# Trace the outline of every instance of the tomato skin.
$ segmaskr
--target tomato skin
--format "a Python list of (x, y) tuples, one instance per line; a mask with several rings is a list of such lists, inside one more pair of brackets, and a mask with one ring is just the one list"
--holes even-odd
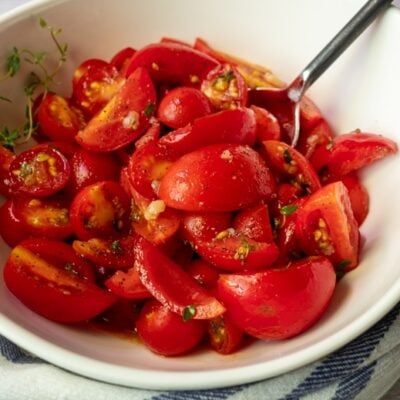
[(96, 237), (106, 239), (123, 235), (129, 228), (129, 218), (130, 202), (128, 196), (120, 185), (113, 181), (102, 181), (83, 188), (75, 197), (70, 208), (70, 218), (74, 232), (80, 240), (88, 240)]
[[(264, 108), (273, 114), (278, 120), (281, 128), (282, 138), (281, 140), (290, 141), (293, 128), (293, 104), (287, 97), (284, 91), (278, 89), (272, 90), (249, 90), (249, 103), (256, 106)], [(308, 132), (318, 125), (319, 122), (323, 120), (322, 114), (318, 108), (310, 99), (305, 96), (302, 97), (300, 109), (300, 127), (301, 125), (300, 138), (304, 132)]]
[(37, 115), (39, 126), (42, 133), (54, 141), (65, 141), (73, 143), (75, 142), (75, 136), (79, 130), (83, 128), (85, 124), (84, 118), (80, 111), (72, 107), (72, 104), (67, 100), (61, 96), (49, 92), (42, 100), (38, 108)]
[(229, 314), (225, 313), (225, 314), (220, 316), (213, 319), (208, 322), (208, 335), (211, 347), (217, 352), (221, 354), (230, 354), (236, 351), (239, 347), (242, 341), (243, 337), (243, 330), (238, 327), (233, 321)]
[(9, 172), (10, 166), (12, 162), (15, 158), (15, 154), (4, 147), (0, 145), (0, 195), (7, 197), (10, 196), (10, 187)]
[(165, 306), (155, 300), (149, 300), (144, 306), (136, 323), (137, 332), (139, 337), (148, 348), (155, 353), (165, 356), (174, 356), (185, 353), (192, 349), (199, 344), (205, 333), (206, 329), (206, 325), (204, 321), (195, 320), (183, 321), (182, 317), (172, 312)]
[(319, 147), (314, 153), (310, 160), (316, 171), (324, 170), (325, 175), (332, 178), (339, 178), (343, 176), (369, 165), (374, 162), (398, 151), (397, 144), (393, 141), (382, 136), (370, 133), (358, 132), (353, 132), (335, 137), (328, 149), (324, 146)]
[(219, 65), (209, 72), (206, 78), (201, 85), (201, 90), (209, 100), (214, 108), (218, 110), (229, 109), (233, 109), (246, 106), (247, 102), (247, 86), (243, 77), (239, 73), (235, 67), (230, 64)]
[(156, 299), (169, 308), (173, 312), (182, 316), (187, 306), (194, 306), (196, 310), (193, 319), (210, 319), (222, 314), (226, 310), (217, 299), (211, 295), (178, 265), (162, 253), (159, 249), (143, 239), (139, 239), (135, 247), (136, 259), (135, 265), (138, 269), (142, 283)]
[(139, 273), (136, 267), (132, 267), (125, 271), (118, 270), (110, 277), (105, 281), (105, 285), (111, 292), (120, 297), (130, 299), (144, 299), (152, 297), (151, 294), (141, 282), (140, 278)]
[(71, 244), (76, 253), (85, 258), (86, 258), (98, 266), (113, 269), (128, 269), (132, 267), (134, 263), (134, 258), (133, 247), (136, 239), (130, 235), (119, 240), (107, 240), (95, 238), (86, 241), (80, 241), (76, 240)]
[(86, 127), (77, 134), (76, 139), (83, 148), (94, 151), (105, 152), (116, 150), (134, 141), (147, 130), (150, 125), (150, 120), (156, 100), (156, 92), (154, 86), (148, 73), (144, 68), (138, 68), (130, 76), (118, 91), (97, 115), (90, 120)]
[(29, 237), (29, 234), (24, 230), (23, 225), (21, 221), (16, 214), (15, 203), (12, 199), (8, 199), (1, 205), (0, 210), (0, 235), (4, 241), (8, 246), (13, 247), (23, 240)]
[(226, 110), (222, 111), (196, 119), (193, 123), (169, 133), (161, 138), (159, 142), (181, 155), (205, 146), (220, 143), (234, 143), (252, 146), (255, 142), (256, 136), (256, 122), (254, 113), (251, 109), (241, 108), (242, 109)]
[(131, 47), (127, 47), (122, 49), (115, 54), (110, 61), (110, 64), (116, 68), (120, 73), (124, 73), (125, 69), (126, 69), (127, 65), (132, 57), (136, 52), (136, 50)]
[(256, 119), (257, 128), (256, 132), (257, 142), (262, 142), (266, 140), (281, 140), (281, 129), (278, 121), (276, 117), (272, 113), (267, 110), (263, 108), (252, 105), (251, 108), (254, 111)]
[(231, 236), (228, 233), (228, 236), (220, 239), (218, 238), (208, 242), (196, 241), (194, 247), (197, 253), (204, 259), (218, 269), (226, 271), (236, 271), (259, 270), (271, 267), (277, 259), (279, 255), (279, 248), (273, 243), (257, 242), (244, 236), (235, 234)]
[(118, 180), (119, 174), (120, 166), (116, 158), (113, 154), (106, 154), (90, 152), (84, 149), (80, 149), (75, 152), (70, 160), (71, 174), (67, 187), (69, 193), (73, 195), (77, 193), (83, 188), (99, 181), (112, 180)]
[(369, 212), (369, 196), (368, 192), (357, 176), (352, 174), (341, 177), (340, 179), (347, 188), (354, 216), (359, 226), (363, 223), (367, 216)]
[(191, 276), (199, 283), (208, 289), (212, 289), (216, 287), (219, 276), (218, 272), (212, 265), (201, 259), (195, 259), (188, 264), (185, 268), (185, 271)]
[(190, 123), (195, 119), (210, 114), (211, 110), (210, 103), (204, 94), (198, 89), (191, 87), (178, 87), (168, 92), (162, 99), (159, 105), (157, 113), (157, 118), (164, 124), (173, 129), (181, 128)]
[(138, 67), (145, 67), (150, 73), (153, 80), (158, 83), (163, 82), (168, 84), (189, 85), (195, 85), (202, 81), (210, 70), (217, 66), (218, 62), (212, 58), (196, 50), (184, 45), (173, 43), (156, 43), (144, 47), (133, 56), (127, 68), (126, 76), (130, 76)]
[(243, 329), (247, 333), (257, 338), (268, 340), (286, 339), (299, 334), (316, 322), (320, 317), (330, 301), (335, 287), (336, 277), (332, 264), (324, 257), (311, 257), (293, 263), (288, 267), (269, 270), (252, 274), (232, 275), (221, 275), (218, 284), (218, 291), (219, 297), (227, 307), (227, 312), (239, 328)]
[(337, 267), (345, 261), (346, 265), (343, 269), (346, 272), (356, 267), (358, 263), (359, 243), (359, 235), (358, 226), (353, 213), (347, 189), (342, 182), (338, 181), (327, 185), (311, 195), (304, 204), (298, 211), (296, 223), (296, 233), (302, 248), (309, 255), (325, 255)]
[(268, 206), (265, 204), (260, 204), (241, 211), (237, 214), (233, 222), (233, 227), (238, 233), (258, 242), (273, 242), (273, 236), (269, 213)]
[(216, 144), (199, 149), (185, 155), (172, 164), (160, 184), (159, 196), (167, 205), (173, 208), (190, 211), (205, 211), (209, 212), (230, 211), (246, 207), (263, 199), (269, 199), (275, 191), (275, 182), (269, 170), (257, 152), (247, 146), (231, 144)]
[[(88, 320), (104, 311), (116, 301), (115, 297), (96, 286), (91, 282), (65, 270), (54, 264), (52, 260), (48, 261), (49, 254), (43, 256), (22, 242), (12, 250), (4, 269), (4, 280), (8, 288), (22, 303), (35, 312), (53, 321), (65, 323), (73, 323)], [(49, 253), (52, 247), (47, 245)], [(53, 254), (56, 259), (60, 256)], [(58, 246), (64, 244), (59, 242)]]
[(37, 237), (45, 237), (49, 239), (55, 239), (62, 240), (71, 236), (73, 232), (69, 216), (69, 204), (63, 197), (59, 196), (52, 196), (54, 197), (38, 198), (22, 197), (13, 199), (15, 211), (15, 215), (21, 223), (21, 228), (28, 236)]
[(272, 168), (285, 175), (293, 179), (295, 184), (303, 191), (306, 193), (312, 193), (319, 189), (321, 186), (318, 176), (311, 166), (307, 159), (295, 149), (284, 142), (269, 140), (262, 143), (266, 152), (268, 161)]
[(230, 213), (188, 213), (184, 214), (182, 218), (181, 235), (183, 239), (194, 244), (197, 241), (210, 241), (216, 237), (221, 231), (224, 231), (230, 227), (232, 218)]
[(68, 161), (64, 155), (50, 145), (45, 145), (41, 144), (33, 147), (19, 154), (12, 162), (10, 166), (9, 175), (10, 187), (13, 194), (40, 197), (49, 196), (59, 191), (65, 187), (70, 176), (70, 166)]
[(301, 153), (308, 159), (310, 159), (318, 148), (321, 148), (328, 145), (333, 140), (334, 136), (332, 129), (328, 123), (323, 119), (318, 123), (311, 129), (301, 133), (296, 149)]

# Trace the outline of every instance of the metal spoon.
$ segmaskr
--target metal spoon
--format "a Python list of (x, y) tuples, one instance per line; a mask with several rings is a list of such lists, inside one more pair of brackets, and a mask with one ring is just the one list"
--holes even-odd
[(293, 109), (293, 126), (291, 134), (291, 144), (294, 148), (299, 140), (300, 126), (300, 103), (303, 96), (306, 91), (328, 68), (371, 23), (376, 19), (379, 14), (389, 7), (393, 0), (369, 0), (365, 4), (338, 33), (317, 55), (301, 72), (293, 81), (289, 86), (283, 89), (259, 88), (251, 90), (253, 97), (259, 99), (266, 98), (270, 101), (276, 100), (281, 102), (283, 99), (288, 100), (292, 103)]

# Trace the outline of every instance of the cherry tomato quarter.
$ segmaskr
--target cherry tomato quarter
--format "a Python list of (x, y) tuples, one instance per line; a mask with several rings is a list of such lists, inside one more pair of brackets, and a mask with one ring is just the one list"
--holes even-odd
[(222, 304), (213, 296), (209, 293), (178, 265), (162, 253), (159, 249), (143, 239), (139, 239), (135, 248), (136, 252), (136, 265), (139, 271), (140, 277), (143, 284), (155, 298), (175, 313), (186, 319), (190, 317), (196, 319), (210, 319), (222, 314), (225, 310)]
[(295, 262), (284, 268), (274, 269), (253, 274), (232, 275), (221, 275), (218, 284), (219, 297), (227, 308), (227, 312), (237, 326), (249, 334), (260, 339), (271, 340), (286, 339), (299, 334), (316, 322), (325, 310), (333, 294), (336, 282), (336, 276), (332, 264), (324, 257), (312, 257)]
[(144, 68), (138, 68), (126, 81), (123, 85), (98, 114), (90, 120), (86, 127), (77, 134), (76, 139), (81, 146), (88, 150), (100, 152), (107, 152), (115, 150), (133, 142), (149, 128), (150, 124), (149, 120), (153, 116), (156, 100), (156, 94), (154, 86), (148, 73)]
[(348, 271), (356, 267), (358, 263), (359, 247), (359, 235), (358, 226), (353, 213), (350, 200), (347, 189), (342, 182), (336, 182), (327, 185), (311, 195), (306, 201), (303, 206), (299, 208), (296, 223), (296, 231), (302, 248), (308, 255), (323, 255), (330, 259), (333, 264), (338, 268)]

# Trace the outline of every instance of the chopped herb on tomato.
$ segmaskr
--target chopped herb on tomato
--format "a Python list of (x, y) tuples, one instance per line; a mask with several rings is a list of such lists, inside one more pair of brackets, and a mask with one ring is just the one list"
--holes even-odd
[(281, 206), (280, 213), (284, 216), (288, 216), (292, 214), (297, 211), (298, 207), (297, 205), (293, 204), (289, 204), (282, 207)]
[(195, 306), (193, 305), (187, 305), (183, 310), (182, 317), (185, 322), (191, 320), (195, 316), (197, 311)]

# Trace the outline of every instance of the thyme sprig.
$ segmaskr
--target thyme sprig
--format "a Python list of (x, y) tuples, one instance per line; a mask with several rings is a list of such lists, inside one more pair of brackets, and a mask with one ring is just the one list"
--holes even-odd
[[(35, 98), (39, 95), (45, 96), (51, 90), (51, 86), (59, 84), (55, 79), (58, 73), (67, 59), (68, 47), (68, 43), (63, 43), (58, 39), (63, 29), (51, 27), (41, 16), (38, 21), (40, 27), (47, 30), (57, 50), (58, 55), (58, 59), (54, 68), (50, 71), (47, 65), (48, 53), (45, 51), (33, 51), (29, 49), (21, 49), (14, 47), (6, 60), (5, 67), (5, 73), (0, 78), (0, 83), (15, 76), (20, 70), (23, 63), (30, 64), (33, 68), (28, 74), (24, 83), (24, 92), (26, 100), (25, 111), (25, 121), (22, 127), (12, 129), (5, 126), (0, 127), (0, 144), (9, 147), (13, 147), (18, 144), (28, 141), (36, 129), (34, 118), (34, 112), (33, 107)], [(0, 95), (0, 100), (10, 102), (12, 101), (8, 97)]]

